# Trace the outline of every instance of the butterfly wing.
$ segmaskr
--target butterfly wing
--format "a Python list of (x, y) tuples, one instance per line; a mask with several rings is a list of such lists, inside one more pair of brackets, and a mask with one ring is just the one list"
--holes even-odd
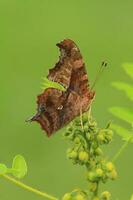
[(90, 103), (94, 96), (94, 92), (89, 91), (88, 80), (87, 75), (84, 63), (79, 49), (75, 43), (71, 40), (67, 39), (57, 44), (60, 49), (60, 55), (59, 60), (53, 68), (49, 70), (48, 79), (61, 84), (66, 88), (65, 92), (57, 89), (51, 88), (46, 89), (42, 94), (38, 96), (37, 101), (38, 108), (37, 113), (31, 120), (39, 122), (43, 130), (45, 130), (48, 136), (49, 136), (53, 133), (61, 128), (72, 120), (81, 113), (80, 111), (84, 112), (89, 108)]

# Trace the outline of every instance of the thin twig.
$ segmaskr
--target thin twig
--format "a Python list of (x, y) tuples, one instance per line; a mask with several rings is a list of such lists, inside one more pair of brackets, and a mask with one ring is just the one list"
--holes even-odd
[(12, 182), (18, 186), (28, 191), (36, 194), (43, 197), (47, 198), (51, 200), (59, 200), (57, 198), (50, 195), (44, 192), (42, 192), (37, 189), (31, 187), (13, 178), (9, 176), (4, 174), (5, 175), (2, 175), (4, 178)]
[(116, 161), (120, 155), (121, 155), (128, 145), (133, 138), (133, 136), (131, 136), (121, 147), (112, 160), (112, 162), (116, 162)]
[(84, 132), (83, 120), (82, 117), (83, 115), (82, 110), (82, 106), (80, 109), (80, 117), (81, 127)]

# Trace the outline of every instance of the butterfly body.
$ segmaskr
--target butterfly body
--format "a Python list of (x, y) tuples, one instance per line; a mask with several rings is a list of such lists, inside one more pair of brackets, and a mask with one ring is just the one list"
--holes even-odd
[(80, 111), (84, 112), (87, 111), (93, 98), (94, 98), (95, 93), (89, 89), (88, 79), (84, 63), (79, 49), (75, 43), (72, 40), (68, 39), (61, 42), (57, 45), (60, 49), (60, 55), (59, 60), (56, 64), (54, 68), (49, 70), (48, 79), (55, 82), (59, 83), (64, 86), (66, 90), (62, 91), (54, 88), (48, 88), (41, 93), (37, 98), (37, 114), (33, 117), (32, 117), (31, 121), (37, 121), (41, 125), (42, 129), (46, 131), (47, 135), (49, 136), (73, 120), (76, 116), (80, 115)]

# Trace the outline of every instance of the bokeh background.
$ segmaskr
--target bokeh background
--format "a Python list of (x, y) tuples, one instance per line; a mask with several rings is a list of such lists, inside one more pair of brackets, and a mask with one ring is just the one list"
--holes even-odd
[[(46, 76), (49, 68), (53, 66), (58, 59), (59, 53), (55, 45), (56, 43), (65, 38), (71, 38), (78, 44), (84, 57), (87, 68), (89, 79), (91, 84), (93, 82), (101, 61), (108, 60), (108, 68), (105, 70), (95, 88), (96, 92), (96, 98), (92, 108), (93, 115), (101, 127), (104, 127), (110, 119), (117, 121), (122, 125), (128, 126), (116, 119), (108, 112), (108, 108), (114, 105), (127, 106), (131, 108), (131, 104), (125, 96), (120, 92), (111, 87), (111, 82), (118, 80), (130, 81), (121, 68), (122, 62), (133, 62), (133, 0), (110, 0), (112, 1), (103, 0), (99, 1), (95, 0), (69, 0), (65, 1), (59, 0), (54, 1), (50, 0), (0, 0), (0, 117), (0, 162), (3, 162), (10, 166), (13, 158), (16, 154), (21, 154), (25, 157), (28, 164), (28, 175), (24, 178), (24, 182), (56, 196), (60, 197), (66, 192), (78, 187), (85, 188), (87, 183), (85, 180), (85, 170), (80, 167), (73, 166), (71, 162), (67, 160), (66, 156), (67, 142), (62, 138), (63, 129), (49, 139), (42, 131), (37, 123), (30, 124), (24, 123), (26, 119), (34, 114), (36, 107), (36, 97), (41, 91), (41, 81), (42, 76)], [(105, 186), (103, 185), (101, 189), (108, 189), (113, 193), (112, 200), (129, 200), (133, 190), (133, 146), (130, 145), (116, 163), (119, 175), (118, 181), (110, 182)], [(0, 200), (21, 200), (26, 199), (31, 200), (38, 200), (40, 197), (21, 189), (1, 178), (0, 181)], [(111, 158), (116, 153), (123, 143), (119, 136), (115, 135), (113, 143), (104, 149), (107, 155)]]

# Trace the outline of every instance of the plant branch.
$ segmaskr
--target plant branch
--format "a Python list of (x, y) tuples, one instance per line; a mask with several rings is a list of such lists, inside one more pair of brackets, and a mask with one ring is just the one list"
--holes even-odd
[(46, 193), (42, 192), (37, 189), (31, 187), (13, 178), (9, 176), (4, 174), (3, 176), (2, 174), (3, 177), (9, 181), (10, 181), (20, 187), (28, 191), (36, 194), (43, 197), (47, 198), (51, 200), (59, 200), (57, 198), (50, 195)]

